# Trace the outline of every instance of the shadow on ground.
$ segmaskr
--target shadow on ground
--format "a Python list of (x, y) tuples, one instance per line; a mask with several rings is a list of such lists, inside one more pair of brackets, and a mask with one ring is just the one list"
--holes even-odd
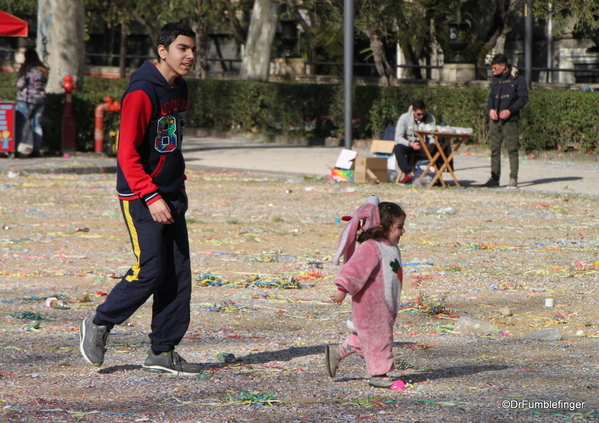
[[(572, 181), (576, 181), (584, 179), (583, 177), (563, 177), (559, 178), (546, 178), (529, 181), (519, 181), (518, 184), (519, 187), (526, 187), (530, 186), (548, 184), (555, 183)], [(459, 180), (460, 184), (463, 188), (485, 188), (481, 186), (485, 182), (470, 180)], [(496, 188), (505, 188), (507, 185), (501, 185)], [(449, 181), (445, 180), (452, 186), (453, 186), (453, 181)]]
[(558, 182), (561, 182), (576, 181), (584, 179), (583, 177), (564, 177), (560, 178), (546, 178), (529, 181), (519, 181), (519, 186), (523, 187), (527, 186), (530, 186), (546, 184)]
[(113, 366), (105, 368), (102, 369), (98, 371), (98, 373), (103, 374), (111, 374), (119, 372), (128, 371), (132, 371), (141, 370), (143, 366), (139, 365), (121, 365), (117, 366)]

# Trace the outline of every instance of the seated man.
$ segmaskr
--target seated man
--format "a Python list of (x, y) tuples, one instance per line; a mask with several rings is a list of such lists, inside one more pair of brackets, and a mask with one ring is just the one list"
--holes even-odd
[(432, 114), (426, 111), (426, 106), (422, 99), (415, 100), (406, 113), (402, 114), (399, 119), (396, 126), (395, 139), (396, 144), (393, 150), (395, 156), (400, 170), (404, 173), (404, 177), (397, 182), (405, 184), (412, 180), (408, 158), (409, 155), (418, 154), (422, 153), (422, 147), (417, 137), (413, 132), (421, 123), (426, 124), (435, 125), (435, 119)]

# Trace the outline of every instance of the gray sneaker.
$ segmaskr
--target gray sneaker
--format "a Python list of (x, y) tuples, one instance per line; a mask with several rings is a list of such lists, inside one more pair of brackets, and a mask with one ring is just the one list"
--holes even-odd
[(338, 369), (339, 363), (341, 360), (339, 357), (339, 349), (338, 345), (325, 345), (325, 365), (328, 375), (332, 378), (334, 378)]
[(507, 186), (508, 189), (513, 189), (517, 188), (517, 179), (511, 178)]
[(204, 371), (202, 365), (189, 363), (173, 350), (155, 355), (150, 348), (143, 366), (144, 371), (163, 373), (169, 373), (180, 376), (195, 376), (200, 374)]
[(79, 335), (80, 339), (80, 351), (85, 360), (91, 364), (98, 367), (102, 365), (104, 360), (104, 356), (107, 349), (106, 347), (106, 343), (109, 331), (108, 326), (100, 326), (93, 323), (93, 317), (88, 317), (81, 322)]

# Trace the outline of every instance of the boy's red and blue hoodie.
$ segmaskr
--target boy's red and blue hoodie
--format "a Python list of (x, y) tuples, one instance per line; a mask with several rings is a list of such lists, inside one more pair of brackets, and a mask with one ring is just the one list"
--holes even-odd
[(174, 195), (184, 188), (185, 166), (181, 148), (188, 104), (188, 89), (185, 81), (179, 77), (177, 86), (171, 87), (154, 64), (146, 62), (131, 75), (129, 85), (122, 99), (120, 131), (117, 159), (117, 189), (120, 200), (143, 199), (148, 206), (163, 196)]

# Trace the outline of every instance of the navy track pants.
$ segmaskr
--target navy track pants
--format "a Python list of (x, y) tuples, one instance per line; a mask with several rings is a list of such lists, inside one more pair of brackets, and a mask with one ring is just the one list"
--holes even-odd
[(154, 221), (144, 201), (139, 199), (127, 201), (120, 200), (121, 208), (137, 261), (108, 295), (105, 302), (97, 308), (94, 323), (111, 327), (126, 320), (153, 295), (152, 317), (150, 338), (153, 350), (157, 352), (169, 351), (180, 342), (187, 330), (190, 322), (191, 278), (189, 243), (185, 215), (187, 208), (187, 197), (183, 191), (171, 198), (165, 198), (170, 208), (175, 221), (171, 224), (162, 224)]

